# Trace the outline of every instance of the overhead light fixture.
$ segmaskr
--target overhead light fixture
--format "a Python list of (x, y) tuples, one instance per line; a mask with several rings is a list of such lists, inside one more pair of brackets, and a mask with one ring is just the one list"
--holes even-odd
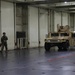
[(66, 1), (63, 3), (68, 3)]

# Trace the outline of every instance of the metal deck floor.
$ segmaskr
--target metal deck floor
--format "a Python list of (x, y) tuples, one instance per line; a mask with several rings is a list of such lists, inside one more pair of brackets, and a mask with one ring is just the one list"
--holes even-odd
[(75, 51), (61, 52), (44, 52), (46, 51), (42, 48), (40, 49), (35, 49), (25, 50), (21, 50), (7, 51), (9, 52), (5, 53), (6, 52), (0, 53), (0, 75), (75, 75)]

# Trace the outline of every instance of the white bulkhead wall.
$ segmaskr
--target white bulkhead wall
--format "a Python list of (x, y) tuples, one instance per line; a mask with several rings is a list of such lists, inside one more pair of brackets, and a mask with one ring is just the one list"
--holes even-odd
[[(28, 28), (29, 32), (29, 43), (30, 43), (29, 47), (38, 47), (39, 45), (39, 40), (40, 42), (40, 46), (44, 46), (44, 40), (46, 36), (46, 35), (48, 32), (48, 11), (43, 9), (39, 9), (39, 18), (38, 15), (38, 8), (33, 7), (29, 7), (29, 11), (27, 12), (29, 12), (28, 17), (28, 26), (29, 30)], [(39, 20), (39, 21), (38, 22), (38, 20)]]
[[(38, 30), (38, 8), (33, 7), (29, 6), (28, 7), (28, 32), (29, 38), (28, 39), (30, 40), (28, 40), (30, 44), (29, 43), (29, 47), (38, 47), (39, 43), (39, 40), (41, 44), (40, 45), (40, 46), (44, 46), (44, 42), (45, 36), (48, 32), (48, 25), (49, 27), (48, 22), (48, 14), (46, 10), (42, 9), (40, 9), (41, 11), (39, 21), (40, 28)], [(1, 27), (2, 31), (1, 29), (2, 32), (6, 32), (7, 35), (9, 40), (8, 41), (8, 48), (10, 49), (14, 49), (14, 8), (13, 3), (6, 2), (2, 1), (1, 6)], [(55, 10), (54, 15), (54, 30), (57, 31), (57, 24), (61, 25), (61, 12), (56, 12)], [(62, 18), (62, 24), (64, 25), (68, 25), (68, 14), (67, 13), (63, 13)], [(16, 29), (17, 31), (22, 29), (21, 26), (17, 26)], [(40, 34), (40, 35), (39, 37), (38, 31)], [(39, 39), (40, 38), (40, 41)]]
[(68, 25), (68, 19), (69, 21), (68, 14), (69, 13), (64, 13), (63, 11), (62, 16), (62, 24), (63, 26)]
[(57, 24), (61, 25), (61, 12), (54, 11), (54, 31), (57, 32)]
[(30, 7), (29, 5), (28, 10), (28, 28), (29, 32), (28, 30), (29, 34), (29, 44), (30, 42), (29, 46), (30, 48), (33, 47), (38, 47), (38, 9), (34, 7)]
[(39, 16), (40, 14), (39, 21), (40, 33), (40, 45), (41, 47), (44, 46), (44, 41), (46, 37), (46, 34), (48, 34), (48, 23), (49, 25), (48, 20), (48, 11), (44, 9), (40, 9), (40, 13)]
[(16, 31), (22, 31), (22, 7), (20, 6), (16, 6)]
[(62, 26), (69, 25), (69, 13), (67, 13), (55, 11), (54, 14), (54, 31), (57, 31), (57, 24), (62, 25)]
[(14, 7), (13, 3), (1, 1), (1, 30), (2, 32), (6, 32), (6, 34), (8, 37), (8, 49), (11, 50), (9, 49), (14, 49)]
[(72, 32), (74, 29), (74, 14), (72, 12), (70, 15), (70, 25)]

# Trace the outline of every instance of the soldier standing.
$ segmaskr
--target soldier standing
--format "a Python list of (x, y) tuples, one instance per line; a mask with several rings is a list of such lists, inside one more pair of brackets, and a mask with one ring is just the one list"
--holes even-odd
[(1, 38), (1, 53), (3, 50), (5, 46), (5, 50), (7, 51), (8, 47), (7, 48), (7, 43), (8, 37), (7, 37), (5, 32), (3, 32), (3, 36)]

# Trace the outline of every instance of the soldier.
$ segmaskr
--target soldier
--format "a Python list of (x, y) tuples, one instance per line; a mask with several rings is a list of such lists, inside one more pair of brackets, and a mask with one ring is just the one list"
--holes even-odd
[(7, 43), (8, 37), (7, 37), (5, 32), (3, 32), (3, 36), (1, 38), (1, 53), (3, 50), (5, 45), (6, 52), (8, 48), (7, 46)]

